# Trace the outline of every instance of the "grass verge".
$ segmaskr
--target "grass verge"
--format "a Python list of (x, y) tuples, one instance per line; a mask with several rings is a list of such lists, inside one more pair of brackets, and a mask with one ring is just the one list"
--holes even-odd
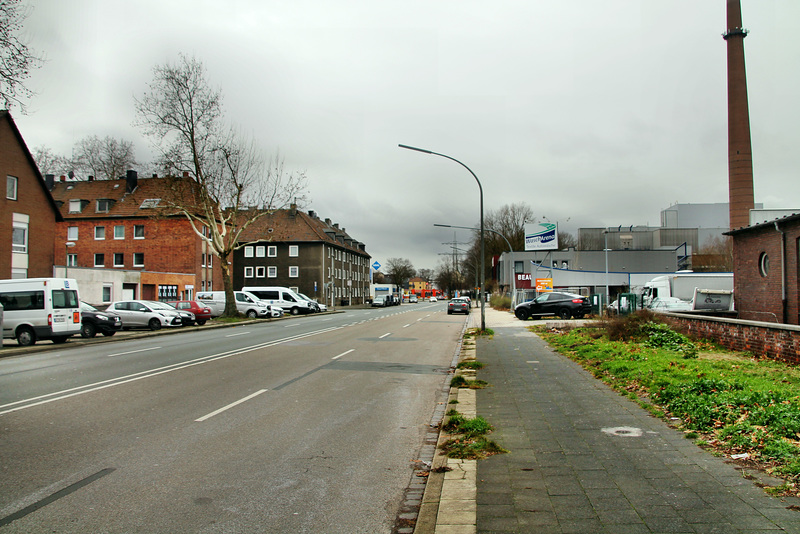
[(616, 390), (638, 402), (652, 413), (683, 429), (687, 436), (701, 446), (733, 458), (741, 465), (762, 469), (785, 480), (786, 484), (779, 489), (771, 488), (772, 493), (800, 495), (800, 369), (775, 361), (754, 359), (751, 355), (726, 351), (701, 340), (691, 340), (660, 322), (656, 316), (645, 313), (603, 321), (602, 328), (580, 328), (546, 331), (541, 327), (531, 327), (555, 349), (574, 360)]

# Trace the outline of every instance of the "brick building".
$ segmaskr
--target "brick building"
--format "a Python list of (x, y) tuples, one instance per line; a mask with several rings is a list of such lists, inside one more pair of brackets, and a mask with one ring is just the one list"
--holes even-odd
[(369, 299), (369, 285), (370, 257), (365, 250), (365, 245), (349, 236), (345, 229), (327, 219), (323, 221), (312, 211), (305, 213), (293, 206), (289, 209), (276, 211), (262, 217), (248, 227), (240, 237), (240, 242), (247, 244), (234, 252), (233, 286), (237, 289), (247, 286), (278, 286), (289, 287), (321, 302), (334, 305), (363, 304)]
[(17, 278), (53, 277), (53, 241), (56, 222), (62, 220), (58, 209), (48, 193), (43, 179), (9, 111), (0, 111), (0, 175), (4, 179), (6, 191), (0, 200), (0, 279)]
[(727, 232), (734, 239), (734, 292), (737, 310), (741, 319), (800, 325), (800, 214), (796, 213), (785, 217), (752, 225)]
[[(157, 177), (140, 179), (135, 171), (128, 171), (126, 178), (115, 180), (56, 181), (49, 175), (46, 180), (63, 219), (56, 226), (51, 252), (55, 257), (55, 265), (67, 266), (62, 269), (78, 281), (84, 299), (95, 304), (107, 303), (115, 300), (135, 298), (159, 300), (191, 299), (197, 291), (213, 289), (216, 280), (222, 288), (220, 271), (213, 254), (205, 241), (196, 234), (185, 216), (164, 208), (165, 200), (176, 193), (175, 180)], [(188, 176), (183, 181), (193, 183)]]

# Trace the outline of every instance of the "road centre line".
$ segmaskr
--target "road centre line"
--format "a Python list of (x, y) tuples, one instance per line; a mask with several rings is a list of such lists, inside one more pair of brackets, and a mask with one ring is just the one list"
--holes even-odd
[(118, 353), (110, 354), (106, 357), (111, 357), (130, 354), (160, 349), (162, 347), (151, 347), (153, 348), (148, 348), (130, 351)]
[(25, 409), (112, 387), (167, 373), (178, 370), (235, 356), (304, 338), (337, 330), (342, 327), (331, 327), (320, 330), (288, 337), (271, 342), (267, 342), (243, 348), (206, 356), (162, 367), (94, 383), (76, 387), (10, 403), (0, 405), (0, 415), (6, 414)]
[(235, 337), (248, 334), (251, 332), (247, 331), (249, 332), (239, 332), (226, 335), (225, 337)]
[(403, 326), (403, 328), (407, 328), (411, 326), (411, 324), (407, 324)]
[(391, 333), (387, 333), (383, 335), (378, 338), (378, 339), (382, 339), (391, 335)]
[(263, 389), (256, 392), (217, 410), (195, 420), (195, 422), (202, 422), (240, 404), (245, 402), (269, 390)]
[(352, 352), (354, 352), (355, 349), (351, 349), (347, 351), (336, 356), (332, 358), (332, 360), (336, 360)]

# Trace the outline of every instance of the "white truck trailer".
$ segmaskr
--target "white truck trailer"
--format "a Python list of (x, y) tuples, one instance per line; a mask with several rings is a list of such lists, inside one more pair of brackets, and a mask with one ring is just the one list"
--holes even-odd
[[(692, 304), (692, 309), (732, 309), (733, 303), (733, 273), (708, 273), (680, 272), (656, 277), (645, 284), (642, 291), (642, 303), (645, 308), (657, 297), (675, 297)], [(695, 299), (696, 289), (698, 295), (702, 295), (702, 299)], [(707, 297), (711, 293), (715, 297)], [(727, 294), (729, 298), (722, 298)]]

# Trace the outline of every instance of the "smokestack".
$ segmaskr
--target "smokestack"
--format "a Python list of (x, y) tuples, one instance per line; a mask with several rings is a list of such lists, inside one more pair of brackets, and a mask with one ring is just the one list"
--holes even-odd
[(55, 181), (55, 176), (52, 174), (46, 174), (45, 177), (45, 181), (48, 191), (52, 191), (54, 187)]
[(135, 190), (138, 185), (138, 173), (133, 170), (128, 170), (126, 174), (126, 192), (131, 193)]
[(748, 32), (742, 28), (741, 4), (739, 0), (727, 0), (727, 31), (723, 35), (727, 45), (728, 89), (728, 138), (729, 160), (729, 225), (731, 229), (749, 226), (749, 211), (754, 208), (754, 193), (751, 143), (744, 50), (743, 42)]

